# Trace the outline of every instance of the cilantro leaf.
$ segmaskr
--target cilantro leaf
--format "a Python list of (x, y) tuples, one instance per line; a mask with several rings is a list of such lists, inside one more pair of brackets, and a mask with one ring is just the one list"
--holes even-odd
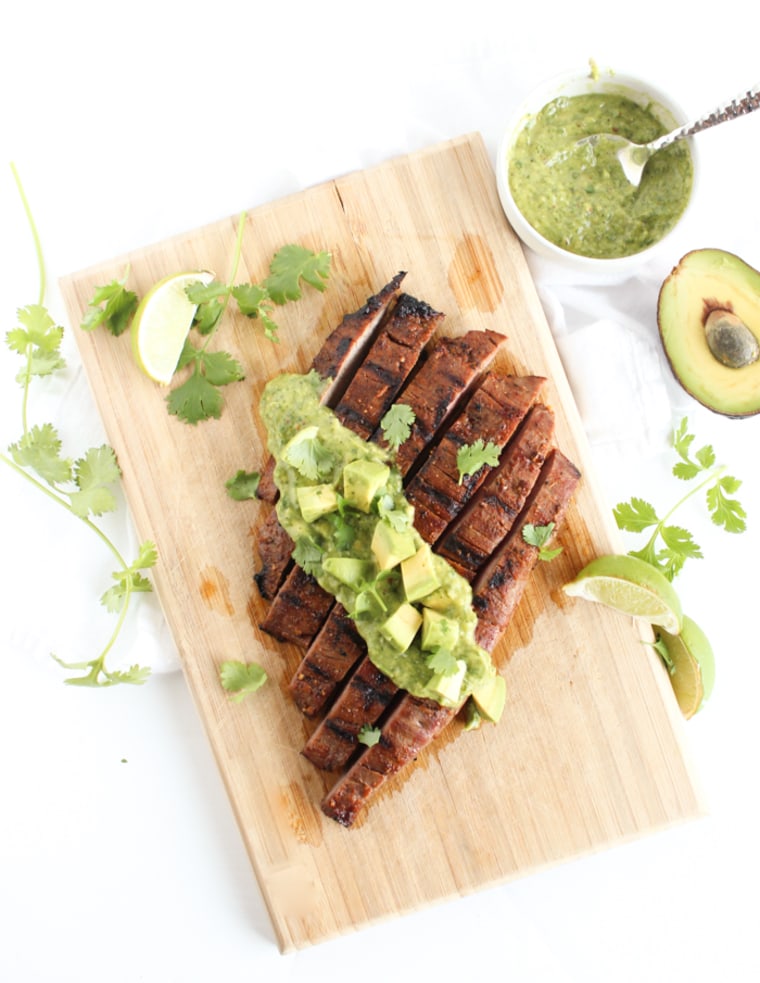
[(70, 481), (72, 474), (72, 461), (61, 456), (61, 441), (57, 431), (50, 423), (33, 426), (20, 440), (9, 447), (9, 451), (16, 464), (23, 468), (29, 468), (36, 472), (49, 485), (54, 486)]
[(314, 575), (321, 567), (323, 551), (310, 537), (302, 536), (297, 539), (295, 545), (292, 555), (294, 562), (307, 574)]
[(380, 741), (382, 734), (381, 729), (364, 723), (357, 734), (357, 741), (362, 744), (368, 747), (374, 746)]
[(225, 482), (225, 487), (229, 496), (234, 500), (239, 501), (255, 499), (260, 480), (260, 473), (257, 471), (249, 472), (239, 469), (234, 476)]
[(380, 424), (386, 441), (391, 449), (395, 450), (410, 437), (412, 425), (416, 417), (414, 412), (409, 405), (401, 403), (392, 405), (383, 417)]
[(310, 480), (314, 480), (327, 475), (332, 471), (334, 461), (332, 455), (318, 437), (318, 426), (308, 426), (297, 432), (282, 450), (282, 457), (285, 462), (295, 469), (304, 477)]
[(179, 386), (171, 391), (167, 397), (168, 411), (185, 422), (194, 425), (201, 421), (213, 418), (220, 419), (223, 406), (223, 399), (217, 387), (211, 383), (202, 375), (196, 371), (184, 382)]
[(442, 647), (438, 647), (426, 660), (426, 665), (436, 673), (445, 676), (452, 675), (458, 670), (457, 661), (455, 657), (451, 651)]
[(267, 673), (258, 663), (247, 663), (237, 660), (226, 660), (220, 666), (219, 672), (221, 685), (230, 695), (231, 702), (239, 703), (247, 696), (257, 691), (267, 680)]
[(457, 466), (459, 473), (459, 482), (461, 486), (465, 477), (474, 475), (483, 467), (487, 465), (493, 467), (499, 464), (500, 448), (493, 442), (484, 443), (483, 439), (478, 439), (473, 444), (461, 446), (457, 454)]
[(706, 492), (708, 508), (710, 512), (713, 523), (724, 528), (726, 532), (737, 533), (745, 531), (746, 527), (746, 512), (738, 501), (727, 496), (734, 493), (740, 486), (741, 482), (730, 476), (723, 476), (711, 487)]
[(653, 506), (641, 498), (633, 497), (630, 502), (618, 504), (613, 511), (617, 525), (621, 529), (633, 532), (638, 532), (655, 525), (660, 521)]
[(552, 549), (546, 549), (545, 545), (549, 540), (554, 532), (555, 526), (555, 522), (551, 522), (545, 525), (535, 525), (531, 523), (526, 523), (522, 529), (522, 536), (524, 541), (538, 549), (538, 556), (539, 560), (546, 562), (550, 561), (562, 552), (563, 548), (562, 546)]
[(128, 269), (122, 280), (114, 280), (107, 284), (96, 288), (80, 326), (84, 331), (93, 331), (102, 324), (115, 336), (119, 336), (126, 330), (138, 305), (137, 295), (126, 287)]
[(320, 292), (324, 291), (330, 271), (331, 255), (327, 252), (316, 253), (300, 245), (292, 244), (283, 247), (275, 253), (270, 264), (269, 274), (263, 285), (272, 301), (279, 306), (289, 301), (301, 298), (300, 280), (302, 279)]
[(87, 451), (84, 457), (74, 463), (74, 477), (78, 490), (71, 493), (70, 502), (73, 512), (81, 518), (91, 514), (101, 515), (116, 508), (116, 499), (113, 492), (108, 486), (119, 480), (121, 474), (113, 449), (106, 444), (98, 448), (93, 448)]
[(32, 377), (49, 375), (65, 366), (65, 361), (61, 355), (60, 350), (63, 334), (63, 328), (56, 325), (46, 308), (38, 303), (16, 311), (19, 322), (18, 327), (6, 333), (6, 342), (9, 348), (19, 354), (26, 357), (26, 363), (16, 376), (16, 380), (23, 386), (28, 384)]

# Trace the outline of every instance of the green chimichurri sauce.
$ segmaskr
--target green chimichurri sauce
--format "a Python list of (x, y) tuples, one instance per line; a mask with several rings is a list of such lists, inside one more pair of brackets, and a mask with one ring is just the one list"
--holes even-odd
[[(459, 626), (458, 639), (453, 655), (467, 664), (458, 698), (451, 701), (431, 687), (437, 673), (428, 665), (432, 652), (421, 649), (420, 632), (403, 652), (383, 634), (382, 625), (406, 599), (398, 566), (379, 575), (371, 548), (374, 529), (381, 517), (413, 536), (416, 548), (424, 543), (412, 525), (413, 511), (403, 493), (400, 473), (381, 446), (363, 440), (342, 425), (333, 412), (319, 402), (325, 383), (314, 372), (307, 375), (283, 374), (269, 381), (262, 395), (260, 409), (268, 434), (268, 447), (276, 461), (274, 476), (280, 494), (277, 506), (278, 518), (297, 546), (293, 556), (352, 616), (374, 664), (400, 687), (417, 696), (431, 698), (444, 705), (459, 706), (472, 691), (497, 674), (488, 653), (473, 641), (476, 624), (470, 585), (443, 558), (432, 555), (438, 587), (416, 604), (420, 611), (426, 604)], [(344, 466), (353, 461), (380, 462), (389, 465), (387, 480), (375, 493), (368, 512), (348, 506), (342, 498), (342, 479)], [(297, 490), (312, 486), (333, 486), (341, 506), (308, 522), (304, 517)], [(366, 576), (349, 586), (325, 570), (328, 558), (351, 557), (366, 562)], [(310, 437), (293, 455), (293, 438), (306, 432)]]
[(663, 135), (665, 128), (650, 110), (621, 95), (600, 93), (556, 98), (528, 121), (512, 149), (508, 164), (509, 185), (516, 204), (527, 220), (545, 238), (570, 252), (594, 258), (614, 258), (634, 254), (656, 243), (671, 230), (685, 209), (691, 191), (693, 172), (689, 149), (680, 141), (655, 154), (648, 163), (638, 188), (629, 183), (615, 157), (615, 146), (607, 140), (577, 148), (574, 144), (583, 137), (600, 133), (618, 134), (641, 144)]

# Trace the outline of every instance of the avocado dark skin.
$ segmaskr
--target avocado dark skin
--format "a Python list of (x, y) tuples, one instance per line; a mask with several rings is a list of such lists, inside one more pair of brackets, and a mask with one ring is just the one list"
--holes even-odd
[(705, 248), (691, 251), (682, 258), (662, 284), (658, 299), (657, 318), (662, 344), (675, 378), (691, 396), (714, 412), (733, 418), (747, 417), (760, 413), (760, 272), (734, 254), (720, 249)]

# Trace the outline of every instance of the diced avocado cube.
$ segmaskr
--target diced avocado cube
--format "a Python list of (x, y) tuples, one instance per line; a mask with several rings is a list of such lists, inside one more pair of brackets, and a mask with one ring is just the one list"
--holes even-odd
[(373, 577), (375, 572), (373, 562), (354, 557), (326, 557), (321, 564), (324, 571), (334, 577), (346, 586), (358, 591), (365, 582)]
[(322, 516), (334, 511), (338, 508), (338, 497), (335, 489), (330, 483), (310, 486), (301, 486), (297, 488), (296, 494), (301, 515), (306, 522), (311, 523)]
[(506, 684), (504, 679), (501, 675), (495, 674), (477, 685), (472, 692), (472, 698), (481, 716), (491, 722), (496, 723), (500, 718), (504, 708), (506, 696)]
[(421, 645), (424, 650), (431, 651), (441, 647), (451, 650), (456, 646), (459, 638), (459, 626), (457, 622), (430, 608), (424, 606), (421, 641)]
[(441, 585), (435, 570), (433, 554), (428, 544), (423, 544), (412, 557), (401, 562), (402, 577), (407, 600), (411, 602), (426, 597)]
[(380, 627), (381, 632), (401, 653), (409, 648), (422, 622), (422, 617), (415, 607), (407, 603), (402, 603)]
[(453, 673), (444, 675), (440, 673), (435, 674), (428, 683), (429, 688), (440, 697), (448, 701), (452, 704), (456, 704), (459, 702), (460, 694), (467, 667), (465, 660), (457, 659), (457, 670)]
[(371, 543), (371, 549), (380, 570), (390, 569), (415, 553), (416, 549), (415, 537), (411, 531), (398, 531), (387, 522), (381, 520), (376, 524)]
[(425, 607), (443, 613), (450, 609), (454, 603), (454, 601), (447, 591), (443, 588), (438, 588), (424, 597), (424, 603)]
[(370, 511), (373, 499), (378, 492), (387, 482), (390, 476), (390, 467), (380, 462), (368, 460), (358, 460), (347, 463), (343, 470), (343, 494), (348, 504), (366, 513)]

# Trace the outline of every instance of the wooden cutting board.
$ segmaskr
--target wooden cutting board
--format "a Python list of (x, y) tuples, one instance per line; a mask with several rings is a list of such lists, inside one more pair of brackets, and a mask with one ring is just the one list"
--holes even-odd
[[(559, 587), (594, 555), (620, 549), (609, 505), (600, 498), (578, 414), (522, 251), (500, 208), (491, 166), (480, 136), (469, 135), (338, 179), (247, 212), (238, 282), (265, 277), (272, 253), (290, 241), (333, 253), (332, 274), (325, 294), (306, 288), (303, 299), (277, 311), (281, 343), (266, 341), (256, 324), (229, 312), (217, 345), (236, 354), (247, 370), (246, 380), (228, 387), (222, 419), (190, 427), (167, 415), (164, 391), (135, 369), (128, 338), (75, 330), (84, 366), (124, 476), (125, 491), (140, 538), (156, 541), (160, 557), (153, 578), (283, 952), (598, 850), (703, 813), (684, 751), (684, 729), (665, 672), (630, 620), (585, 602), (566, 599)], [(454, 725), (405, 777), (382, 792), (359, 827), (347, 830), (322, 816), (318, 805), (328, 783), (299, 753), (310, 728), (289, 700), (286, 686), (301, 654), (258, 631), (264, 608), (253, 583), (255, 538), (268, 507), (257, 502), (235, 503), (223, 485), (238, 469), (255, 470), (264, 459), (264, 434), (256, 406), (263, 386), (277, 371), (304, 371), (328, 330), (400, 270), (409, 271), (403, 288), (445, 313), (444, 334), (489, 327), (510, 336), (502, 369), (548, 376), (547, 396), (557, 415), (557, 443), (585, 475), (560, 537), (564, 550), (554, 562), (541, 564), (496, 655), (509, 686), (503, 721), (468, 734)], [(142, 295), (159, 277), (183, 269), (208, 269), (227, 280), (240, 218), (236, 216), (117, 258), (61, 280), (71, 325), (78, 325), (96, 286), (121, 277), (130, 263), (130, 286)], [(233, 705), (219, 684), (218, 665), (228, 658), (259, 661), (271, 679), (255, 696)]]

